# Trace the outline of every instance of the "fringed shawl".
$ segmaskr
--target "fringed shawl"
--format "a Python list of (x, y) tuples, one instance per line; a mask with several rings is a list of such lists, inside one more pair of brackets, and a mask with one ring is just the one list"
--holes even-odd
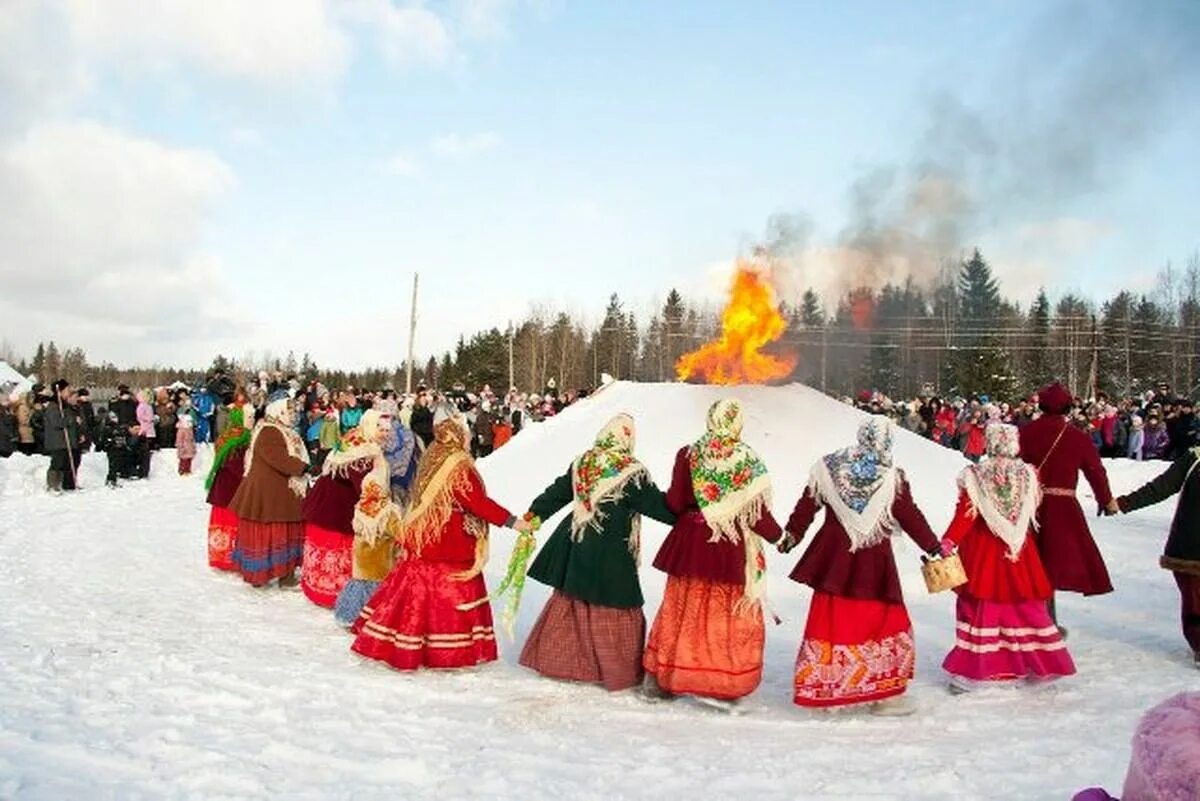
[[(269, 428), (278, 431), (283, 438), (289, 456), (300, 460), (308, 464), (309, 460), (309, 454), (299, 434), (289, 426), (283, 425), (276, 417), (267, 417), (256, 426), (251, 436), (245, 460), (244, 475), (249, 476), (253, 464), (255, 447), (262, 432)], [(296, 496), (302, 498), (306, 495), (308, 487), (307, 475), (288, 476), (288, 486)]]
[(355, 535), (373, 546), (379, 538), (390, 534), (399, 519), (399, 509), (391, 502), (388, 465), (381, 447), (377, 441), (380, 427), (386, 425), (378, 411), (370, 410), (364, 414), (358, 426), (347, 432), (327, 457), (322, 469), (323, 475), (345, 477), (352, 471), (366, 470), (367, 474), (361, 484), (359, 498), (354, 509), (352, 524)]
[(816, 463), (812, 469), (808, 488), (815, 498), (834, 514), (850, 539), (851, 553), (877, 545), (889, 537), (896, 525), (892, 512), (899, 484), (898, 472), (892, 462), (892, 426), (885, 418), (871, 417), (860, 426), (857, 445), (829, 454)]
[[(483, 483), (465, 446), (466, 431), (457, 418), (449, 417), (435, 426), (434, 441), (422, 457), (419, 465), (410, 506), (400, 524), (397, 540), (404, 548), (409, 558), (418, 558), (427, 546), (439, 541), (456, 506), (456, 496), (469, 492), (472, 482)], [(488, 528), (486, 522), (465, 513), (467, 532), (476, 537), (486, 536)]]
[(766, 466), (751, 447), (740, 440), (744, 424), (742, 407), (736, 399), (724, 399), (713, 404), (708, 413), (706, 433), (689, 450), (689, 462), (694, 494), (700, 511), (712, 533), (710, 543), (725, 538), (734, 543), (743, 543), (745, 580), (742, 606), (752, 606), (762, 600), (766, 565), (760, 538), (750, 532), (769, 508), (772, 500), (772, 489)]
[[(571, 533), (574, 541), (581, 541), (588, 530), (602, 531), (605, 514), (603, 504), (621, 499), (628, 484), (640, 485), (648, 475), (646, 469), (633, 455), (635, 440), (635, 427), (632, 417), (621, 413), (607, 423), (596, 438), (594, 446), (577, 458), (572, 467), (572, 483), (574, 498), (572, 510)], [(629, 542), (630, 551), (637, 558), (640, 546), (641, 515), (634, 515)]]
[(986, 430), (988, 457), (981, 464), (968, 466), (959, 476), (959, 486), (967, 495), (976, 513), (981, 516), (992, 534), (1004, 542), (1008, 549), (1007, 558), (1013, 561), (1018, 559), (1030, 529), (1037, 526), (1036, 512), (1040, 502), (1040, 486), (1035, 469), (1019, 458), (1019, 435), (1014, 425), (992, 424)]

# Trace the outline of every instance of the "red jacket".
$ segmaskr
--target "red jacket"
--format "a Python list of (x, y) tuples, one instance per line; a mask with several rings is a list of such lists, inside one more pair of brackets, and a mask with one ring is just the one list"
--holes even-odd
[(969, 582), (959, 590), (979, 600), (1003, 602), (1017, 602), (1033, 600), (1049, 600), (1052, 591), (1032, 536), (1027, 536), (1015, 562), (1008, 558), (1008, 546), (991, 532), (982, 516), (972, 514), (970, 498), (961, 490), (957, 510), (945, 536), (957, 546)]
[[(843, 526), (834, 513), (827, 508), (823, 524), (790, 576), (794, 581), (811, 586), (813, 590), (845, 598), (882, 601), (897, 604), (904, 602), (890, 537), (876, 545), (851, 552), (851, 544)], [(939, 549), (939, 541), (913, 500), (908, 483), (901, 473), (891, 512), (897, 522), (922, 550), (932, 554)], [(807, 488), (785, 528), (793, 541), (801, 540), (812, 523), (818, 510), (822, 507)]]
[(1098, 506), (1104, 507), (1112, 498), (1106, 473), (1097, 451), (1089, 435), (1072, 426), (1063, 415), (1046, 414), (1020, 431), (1020, 448), (1022, 458), (1037, 469), (1045, 495), (1038, 512), (1039, 529), (1036, 535), (1036, 543), (1052, 586), (1057, 590), (1080, 592), (1086, 595), (1104, 594), (1112, 590), (1111, 581), (1102, 557), (1091, 534), (1081, 505), (1074, 495), (1081, 471), (1093, 489)]
[(426, 546), (418, 558), (424, 561), (450, 563), (468, 568), (475, 560), (476, 539), (467, 532), (465, 525), (465, 515), (469, 513), (496, 527), (506, 526), (512, 518), (511, 513), (487, 496), (483, 483), (475, 471), (471, 469), (468, 487), (454, 495), (455, 505), (438, 541)]

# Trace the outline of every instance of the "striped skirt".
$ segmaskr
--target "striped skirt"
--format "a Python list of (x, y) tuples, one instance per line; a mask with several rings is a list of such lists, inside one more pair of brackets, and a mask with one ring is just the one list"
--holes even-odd
[(208, 528), (207, 543), (208, 563), (211, 568), (229, 571), (236, 570), (232, 557), (236, 541), (239, 522), (237, 514), (227, 507), (214, 505), (211, 510)]
[(794, 704), (805, 707), (831, 707), (875, 702), (903, 694), (914, 673), (915, 653), (910, 620), (904, 605), (880, 601), (844, 598), (817, 591), (813, 595), (803, 641), (799, 651), (794, 679)]
[(1049, 616), (1045, 602), (1037, 600), (1009, 603), (979, 600), (960, 592), (956, 607), (957, 626), (955, 646), (942, 665), (959, 686), (968, 687), (975, 683), (1054, 678), (1076, 673), (1074, 663), (1058, 630)]
[(304, 527), (303, 522), (286, 522), (266, 523), (242, 519), (239, 523), (236, 545), (232, 557), (233, 563), (246, 582), (254, 586), (263, 586), (272, 580), (290, 575), (301, 565), (303, 551)]
[(384, 662), (399, 670), (415, 670), (419, 668), (448, 669), (470, 667), (498, 659), (490, 604), (486, 601), (487, 591), (482, 575), (465, 582), (451, 580), (451, 574), (464, 570), (465, 566), (415, 560), (399, 562), (364, 607), (352, 630), (356, 637), (351, 649), (361, 655)]
[(302, 590), (307, 598), (315, 604), (327, 608), (333, 608), (339, 594), (351, 576), (353, 536), (330, 530), (306, 522), (301, 579)]
[(532, 630), (520, 656), (520, 664), (550, 678), (600, 684), (612, 693), (637, 686), (643, 679), (642, 657), (646, 623), (641, 608), (622, 609), (595, 605), (571, 598), (556, 590), (547, 603)]
[(725, 584), (702, 579), (670, 576), (659, 611), (652, 626), (643, 661), (646, 672), (652, 674), (661, 689), (671, 694), (700, 696), (724, 700), (737, 700), (754, 692), (761, 683), (765, 634), (761, 609), (757, 604), (742, 611), (736, 608), (743, 595), (743, 585)]

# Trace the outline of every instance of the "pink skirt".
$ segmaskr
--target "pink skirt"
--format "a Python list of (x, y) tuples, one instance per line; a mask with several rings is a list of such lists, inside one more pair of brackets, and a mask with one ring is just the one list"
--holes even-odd
[(301, 579), (301, 587), (306, 597), (315, 604), (327, 608), (333, 608), (338, 595), (351, 577), (353, 537), (306, 522)]
[(960, 592), (956, 608), (957, 624), (955, 648), (944, 659), (943, 668), (954, 677), (967, 683), (1012, 681), (1029, 678), (1044, 679), (1073, 675), (1076, 671), (1073, 661), (1059, 632), (1050, 617), (1044, 601), (1005, 602), (983, 601)]

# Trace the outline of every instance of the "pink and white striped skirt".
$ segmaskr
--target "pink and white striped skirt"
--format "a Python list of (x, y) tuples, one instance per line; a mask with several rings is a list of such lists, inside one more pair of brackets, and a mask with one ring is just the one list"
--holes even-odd
[(1049, 615), (1045, 602), (1036, 600), (1011, 603), (981, 600), (960, 592), (957, 599), (956, 613), (957, 621), (955, 646), (944, 661), (943, 667), (953, 678), (957, 685), (968, 688), (976, 683), (1013, 681), (1025, 679), (1043, 680), (1072, 675), (1076, 672), (1073, 661), (1059, 632)]

